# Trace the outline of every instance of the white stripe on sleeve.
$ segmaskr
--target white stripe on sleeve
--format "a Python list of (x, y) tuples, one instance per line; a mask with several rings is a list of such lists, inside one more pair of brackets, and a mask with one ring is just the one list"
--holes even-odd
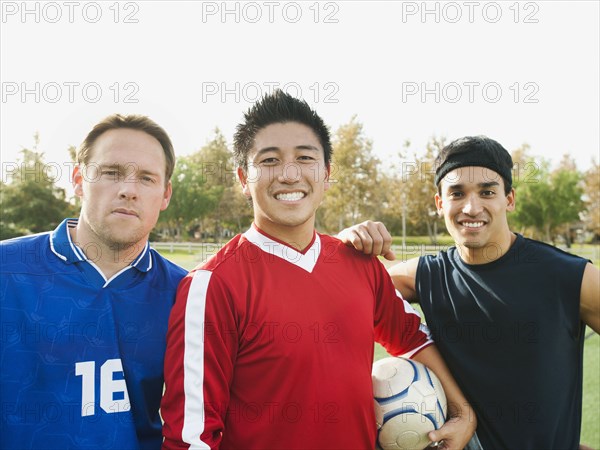
[[(419, 351), (423, 348), (433, 343), (432, 337), (429, 329), (425, 323), (421, 322), (419, 326), (419, 331), (424, 334), (427, 340), (424, 344), (406, 353), (398, 356), (406, 358), (410, 358)], [(413, 306), (403, 298), (400, 292), (396, 289), (396, 294), (399, 299), (403, 302), (404, 306), (405, 313), (410, 314), (417, 316), (421, 321), (421, 317), (418, 311), (412, 307)]]
[(204, 328), (206, 297), (209, 283), (212, 273), (208, 271), (199, 270), (194, 274), (188, 294), (185, 316), (184, 379), (184, 391), (185, 395), (184, 418), (182, 432), (182, 440), (190, 445), (189, 450), (204, 449), (211, 450), (208, 445), (199, 439), (204, 429), (205, 420), (203, 391), (204, 377)]

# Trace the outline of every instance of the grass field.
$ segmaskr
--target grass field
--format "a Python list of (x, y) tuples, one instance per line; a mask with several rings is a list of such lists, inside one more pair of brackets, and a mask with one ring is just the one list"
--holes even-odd
[[(587, 444), (596, 449), (600, 449), (600, 336), (595, 333), (586, 340), (584, 348), (584, 370), (583, 393), (583, 412), (582, 433), (581, 442)], [(588, 335), (593, 332), (588, 329)]]
[[(581, 442), (595, 449), (600, 449), (600, 336), (594, 333), (588, 328), (587, 333), (592, 336), (586, 339), (584, 350), (584, 371), (583, 394), (583, 414)], [(196, 254), (190, 254), (185, 251), (176, 251), (172, 253), (166, 252), (162, 253), (172, 261), (189, 270), (196, 266), (200, 261), (200, 256)], [(379, 345), (375, 343), (375, 360), (387, 356), (386, 351)], [(598, 266), (598, 261), (593, 262)]]

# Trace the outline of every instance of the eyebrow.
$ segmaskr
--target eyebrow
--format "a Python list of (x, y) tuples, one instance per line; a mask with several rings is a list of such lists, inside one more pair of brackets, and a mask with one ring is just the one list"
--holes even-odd
[[(496, 187), (500, 185), (499, 183), (495, 181), (490, 181), (492, 182), (486, 182), (478, 183), (477, 186), (479, 189), (486, 188)], [(465, 185), (463, 184), (452, 184), (447, 187), (448, 190), (452, 189), (456, 189), (460, 190), (464, 189)]]
[[(318, 152), (320, 151), (320, 149), (314, 146), (306, 144), (307, 145), (299, 145), (294, 147), (295, 150), (306, 150)], [(273, 151), (281, 151), (281, 147), (272, 146), (270, 147), (266, 147), (258, 150), (256, 154), (257, 156), (262, 154), (265, 153)]]
[(101, 169), (117, 169), (115, 170), (123, 171), (130, 167), (135, 167), (136, 171), (140, 173), (140, 174), (157, 176), (161, 174), (160, 173), (150, 169), (141, 169), (137, 163), (131, 162), (126, 163), (121, 163), (99, 164), (96, 165)]

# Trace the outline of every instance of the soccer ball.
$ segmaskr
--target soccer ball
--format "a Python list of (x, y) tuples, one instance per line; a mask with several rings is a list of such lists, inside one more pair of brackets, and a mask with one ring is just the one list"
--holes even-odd
[(446, 420), (447, 406), (446, 397), (439, 380), (431, 370), (419, 362), (397, 357), (389, 357), (377, 361), (373, 364), (372, 375), (375, 404), (375, 412), (378, 429), (377, 445), (383, 450), (422, 450), (430, 444), (427, 434), (432, 430), (440, 428)]

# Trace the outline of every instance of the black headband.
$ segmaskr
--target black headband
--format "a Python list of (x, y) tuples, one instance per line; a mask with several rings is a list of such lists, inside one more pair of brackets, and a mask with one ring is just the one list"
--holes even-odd
[(453, 154), (446, 159), (443, 164), (439, 166), (436, 170), (434, 181), (436, 187), (446, 174), (457, 168), (471, 166), (484, 167), (492, 170), (507, 180), (509, 185), (512, 185), (512, 168), (506, 163), (504, 164), (496, 158), (490, 152), (484, 151), (480, 151), (477, 147), (463, 152)]

